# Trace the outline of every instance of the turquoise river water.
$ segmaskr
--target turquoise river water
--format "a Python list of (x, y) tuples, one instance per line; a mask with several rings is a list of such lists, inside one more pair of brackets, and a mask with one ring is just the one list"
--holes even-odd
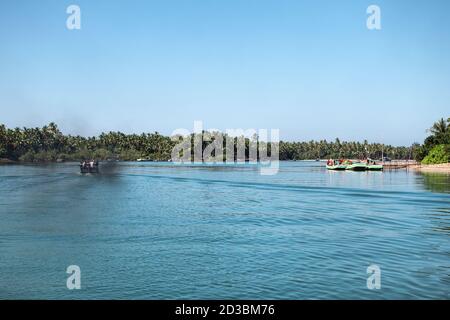
[[(180, 166), (168, 163), (130, 163), (102, 164), (100, 174), (81, 175), (76, 163), (45, 165), (0, 165), (0, 299), (397, 299), (450, 299), (450, 175), (425, 175), (403, 170), (379, 172), (327, 172), (322, 162), (300, 162), (282, 162), (278, 174), (269, 176), (261, 175), (256, 165), (198, 165)], [(81, 290), (68, 290), (66, 268), (75, 264), (81, 269)], [(374, 264), (381, 269), (381, 289), (367, 289), (367, 267)]]

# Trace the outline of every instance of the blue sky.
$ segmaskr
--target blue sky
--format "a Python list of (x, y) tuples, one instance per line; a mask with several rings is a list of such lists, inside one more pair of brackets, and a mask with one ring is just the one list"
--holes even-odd
[[(178, 128), (192, 129), (194, 120), (203, 120), (205, 128), (279, 128), (282, 140), (304, 140), (317, 139), (366, 140), (406, 146), (415, 141), (422, 142), (426, 134), (425, 130), (438, 118), (450, 116), (450, 34), (450, 1), (360, 0), (349, 1), (253, 0), (223, 0), (33, 1), (16, 0), (0, 2), (0, 122), (10, 126), (41, 126), (51, 121), (57, 122), (65, 133), (89, 135), (112, 130), (128, 132), (157, 131), (167, 134)], [(366, 28), (366, 9), (371, 3), (381, 7), (382, 30), (372, 32)], [(82, 30), (69, 31), (66, 27), (66, 8), (71, 4), (80, 5)]]

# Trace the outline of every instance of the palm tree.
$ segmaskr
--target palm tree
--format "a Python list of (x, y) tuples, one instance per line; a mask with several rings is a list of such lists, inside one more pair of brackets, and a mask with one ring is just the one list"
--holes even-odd
[(432, 135), (428, 137), (425, 141), (425, 145), (430, 146), (432, 146), (438, 144), (449, 144), (450, 142), (450, 124), (449, 119), (445, 120), (442, 117), (441, 119), (434, 123), (432, 127), (428, 130)]
[(449, 128), (448, 129), (447, 121), (445, 121), (442, 117), (440, 120), (434, 123), (432, 127), (427, 131), (431, 132), (434, 136), (438, 137), (445, 134)]

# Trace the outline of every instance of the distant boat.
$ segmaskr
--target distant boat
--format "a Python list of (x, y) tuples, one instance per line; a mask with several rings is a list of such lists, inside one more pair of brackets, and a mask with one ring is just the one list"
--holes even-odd
[(383, 165), (379, 164), (375, 164), (375, 162), (368, 164), (364, 162), (353, 162), (349, 160), (334, 160), (330, 159), (332, 160), (328, 160), (326, 167), (329, 170), (340, 170), (361, 171), (367, 171), (365, 170), (374, 171), (379, 171), (383, 170)]
[(337, 160), (328, 160), (327, 165), (326, 163), (326, 168), (329, 170), (344, 170), (347, 168), (347, 164), (345, 162), (341, 162)]
[(347, 166), (348, 165), (338, 164), (336, 165), (326, 165), (326, 168), (329, 170), (346, 170)]
[(98, 161), (85, 161), (80, 164), (80, 171), (82, 174), (91, 173), (97, 173), (99, 172), (99, 168)]
[(144, 159), (140, 158), (135, 161), (142, 162), (151, 162), (154, 160), (148, 159)]

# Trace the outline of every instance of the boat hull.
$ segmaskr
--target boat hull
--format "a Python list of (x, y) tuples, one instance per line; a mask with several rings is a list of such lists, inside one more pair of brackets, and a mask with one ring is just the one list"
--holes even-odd
[(88, 168), (80, 168), (80, 172), (83, 174), (92, 173), (98, 173), (99, 171), (97, 165), (96, 167)]
[(360, 163), (356, 163), (354, 164), (348, 165), (346, 169), (346, 170), (359, 171), (366, 171), (368, 169), (367, 166), (367, 165)]
[(327, 165), (326, 168), (329, 170), (338, 170), (336, 171), (342, 170), (346, 170), (346, 167), (348, 166), (344, 165), (335, 165), (331, 166)]
[(382, 171), (383, 169), (383, 165), (369, 165), (367, 168), (368, 170), (373, 171)]

